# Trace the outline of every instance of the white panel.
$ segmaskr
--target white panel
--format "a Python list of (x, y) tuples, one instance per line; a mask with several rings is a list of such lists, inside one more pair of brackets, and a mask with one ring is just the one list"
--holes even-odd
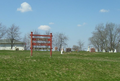
[[(11, 45), (9, 44), (0, 44), (0, 50), (11, 50)], [(15, 44), (12, 49), (13, 50), (15, 50), (15, 47), (19, 48), (19, 50), (24, 50), (24, 45), (22, 44)]]

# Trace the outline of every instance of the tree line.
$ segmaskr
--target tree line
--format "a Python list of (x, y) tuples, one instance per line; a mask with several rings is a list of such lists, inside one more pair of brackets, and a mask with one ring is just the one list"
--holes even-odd
[(103, 51), (103, 49), (107, 52), (113, 50), (114, 52), (114, 48), (115, 49), (119, 50), (120, 44), (120, 25), (117, 25), (113, 23), (106, 23), (105, 25), (102, 23), (103, 24), (99, 24), (95, 27), (95, 31), (92, 32), (92, 37), (89, 38), (90, 44), (94, 47), (99, 51)]
[[(95, 28), (95, 31), (92, 32), (92, 37), (89, 38), (90, 45), (91, 45), (97, 49), (98, 51), (102, 51), (104, 49), (106, 52), (112, 50), (114, 51), (114, 49), (119, 49), (120, 47), (120, 25), (117, 25), (113, 23), (106, 23), (105, 26), (102, 22), (102, 24), (98, 24)], [(17, 26), (13, 24), (12, 23), (11, 27), (8, 28), (0, 23), (0, 39), (5, 38), (10, 40), (11, 44), (11, 50), (14, 45), (14, 40), (18, 40), (23, 39), (23, 41), (26, 45), (25, 46), (25, 50), (31, 49), (30, 48), (30, 32), (29, 32), (26, 34), (25, 34), (23, 38), (20, 37), (20, 33), (21, 34), (19, 26)], [(61, 51), (62, 46), (65, 47), (67, 47), (68, 44), (67, 43), (69, 39), (68, 36), (67, 36), (63, 33), (53, 33), (53, 40), (52, 38), (53, 47), (57, 47), (59, 52), (60, 51)], [(83, 42), (80, 40), (78, 40), (77, 45), (73, 45), (72, 49), (75, 51), (80, 51), (84, 50), (84, 42)], [(35, 30), (34, 29), (33, 34), (41, 34), (40, 31)], [(50, 31), (45, 31), (44, 35), (49, 35), (50, 33)], [(42, 43), (46, 43), (49, 41), (44, 42), (46, 41), (42, 42)], [(47, 45), (46, 48), (48, 48)]]
[[(5, 26), (0, 23), (0, 39), (8, 39), (11, 43), (11, 50), (13, 48), (14, 44), (14, 40), (19, 40), (23, 39), (23, 41), (25, 44), (24, 48), (26, 49), (24, 50), (29, 50), (30, 48), (30, 33), (32, 32), (27, 32), (29, 33), (25, 34), (23, 38), (20, 37), (20, 33), (21, 34), (19, 26), (17, 26), (13, 24), (10, 26), (12, 27), (6, 28), (6, 26)], [(56, 33), (54, 34), (53, 35), (53, 40), (52, 38), (53, 43), (53, 47), (55, 47), (55, 46), (59, 48), (59, 52), (62, 47), (63, 45), (64, 47), (67, 46), (68, 37), (64, 34), (62, 33)], [(35, 30), (34, 29), (33, 34), (41, 34), (40, 31)], [(50, 31), (45, 31), (44, 35), (49, 35), (50, 33)], [(48, 43), (48, 41), (43, 41), (40, 43)], [(34, 36), (36, 38), (39, 36)], [(48, 46), (45, 47), (48, 48)], [(36, 43), (38, 42), (37, 40)]]
[(9, 40), (11, 43), (11, 50), (13, 48), (14, 44), (14, 40), (19, 40), (20, 39), (20, 35), (19, 26), (17, 26), (13, 24), (12, 25), (11, 27), (7, 28), (5, 27), (7, 26), (5, 26), (0, 23), (0, 39), (4, 38), (9, 39)]

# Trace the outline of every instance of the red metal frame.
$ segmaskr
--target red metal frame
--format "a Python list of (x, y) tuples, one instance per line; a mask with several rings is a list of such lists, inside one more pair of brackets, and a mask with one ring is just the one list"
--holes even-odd
[[(50, 46), (50, 56), (52, 56), (52, 33), (49, 34), (51, 35), (41, 35), (33, 34), (33, 33), (32, 31), (30, 35), (31, 37), (31, 48), (30, 46), (31, 52), (31, 57), (33, 54), (33, 46)], [(50, 43), (33, 43), (33, 41), (50, 41)], [(47, 38), (33, 38), (33, 36), (37, 36), (50, 37), (49, 39)]]

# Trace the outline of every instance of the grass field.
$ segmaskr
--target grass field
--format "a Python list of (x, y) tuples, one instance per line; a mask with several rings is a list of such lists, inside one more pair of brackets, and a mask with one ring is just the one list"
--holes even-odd
[(120, 81), (120, 53), (95, 53), (83, 52), (79, 52), (65, 53), (62, 55), (61, 56), (60, 52), (53, 52), (52, 57), (50, 57), (50, 53), (48, 52), (43, 52), (35, 51), (33, 54), (33, 56), (30, 56), (30, 51), (0, 51), (0, 81)]

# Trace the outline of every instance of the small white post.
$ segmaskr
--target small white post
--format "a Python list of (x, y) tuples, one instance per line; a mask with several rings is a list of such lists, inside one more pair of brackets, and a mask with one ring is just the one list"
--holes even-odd
[(103, 49), (103, 52), (105, 52), (105, 49)]
[(90, 51), (90, 47), (89, 45), (87, 51), (89, 52)]
[(115, 53), (118, 51), (115, 49), (114, 52)]
[(62, 45), (61, 54), (63, 54), (63, 47)]
[(96, 49), (96, 52), (98, 52), (98, 49)]

